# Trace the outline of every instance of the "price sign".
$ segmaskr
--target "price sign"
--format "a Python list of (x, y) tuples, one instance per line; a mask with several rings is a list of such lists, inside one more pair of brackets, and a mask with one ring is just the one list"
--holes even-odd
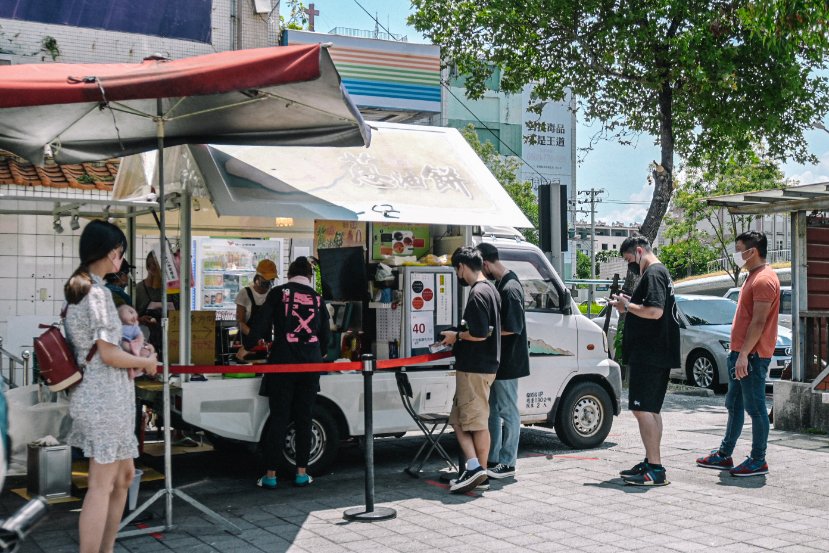
[(411, 344), (411, 349), (426, 348), (435, 341), (434, 330), (434, 320), (431, 312), (413, 312), (411, 315), (411, 326), (410, 330)]

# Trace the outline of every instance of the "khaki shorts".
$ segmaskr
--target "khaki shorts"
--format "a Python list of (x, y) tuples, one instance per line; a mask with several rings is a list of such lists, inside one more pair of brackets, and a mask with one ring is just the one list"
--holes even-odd
[(495, 378), (496, 374), (485, 374), (456, 371), (456, 389), (449, 421), (449, 425), (458, 426), (465, 431), (488, 430), (490, 388)]

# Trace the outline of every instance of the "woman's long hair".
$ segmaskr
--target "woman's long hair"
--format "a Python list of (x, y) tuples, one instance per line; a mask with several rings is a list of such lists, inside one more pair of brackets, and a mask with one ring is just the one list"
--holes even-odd
[(78, 304), (87, 295), (92, 285), (92, 280), (89, 270), (89, 265), (108, 256), (110, 252), (119, 247), (123, 248), (123, 253), (126, 254), (127, 246), (126, 236), (118, 226), (103, 220), (93, 220), (88, 223), (81, 234), (79, 251), (81, 263), (65, 284), (64, 291), (66, 301), (70, 304)]

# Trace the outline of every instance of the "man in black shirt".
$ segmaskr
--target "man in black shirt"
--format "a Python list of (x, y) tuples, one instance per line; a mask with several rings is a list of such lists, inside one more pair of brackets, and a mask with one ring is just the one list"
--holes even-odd
[(460, 330), (443, 330), (443, 344), (452, 345), (455, 358), (456, 390), (449, 421), (454, 428), (459, 445), (467, 461), (457, 480), (450, 483), (450, 492), (463, 493), (475, 488), (487, 479), (486, 469), (480, 465), (480, 460), (487, 458), (490, 448), (490, 436), (488, 428), (490, 388), (498, 370), (500, 354), (500, 299), (497, 291), (482, 273), (483, 261), (479, 252), (471, 247), (466, 246), (456, 249), (452, 256), (452, 264), (456, 271), (459, 285), (471, 287)]
[(669, 272), (654, 254), (647, 239), (641, 236), (631, 236), (620, 245), (620, 252), (628, 263), (631, 271), (642, 275), (631, 297), (621, 293), (609, 302), (621, 313), (627, 313), (623, 329), (623, 362), (630, 368), (629, 407), (637, 420), (646, 455), (644, 461), (627, 470), (621, 471), (620, 475), (629, 485), (658, 486), (669, 484), (665, 470), (661, 463), (660, 446), (663, 426), (660, 413), (666, 392), (670, 370), (681, 366), (680, 355), (679, 328), (674, 297), (674, 291)]
[(501, 302), (501, 355), (496, 380), (491, 386), (489, 428), (492, 444), (489, 452), (487, 473), (489, 477), (499, 479), (515, 476), (521, 423), (518, 405), (518, 379), (530, 375), (529, 352), (524, 309), (524, 290), (517, 276), (500, 261), (498, 249), (490, 243), (481, 243), (477, 247), (483, 258), (483, 272), (486, 277), (495, 281)]

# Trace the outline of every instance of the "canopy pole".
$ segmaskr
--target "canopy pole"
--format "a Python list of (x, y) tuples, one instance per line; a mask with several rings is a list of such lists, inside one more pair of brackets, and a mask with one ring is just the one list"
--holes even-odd
[(162, 388), (164, 436), (164, 470), (165, 486), (123, 520), (119, 528), (121, 531), (159, 498), (165, 497), (165, 525), (118, 532), (117, 538), (130, 537), (155, 533), (173, 529), (173, 497), (177, 496), (225, 527), (227, 531), (236, 534), (241, 534), (240, 528), (185, 493), (174, 488), (172, 484), (171, 431), (170, 425), (171, 415), (169, 357), (168, 299), (166, 269), (167, 254), (166, 241), (166, 215), (163, 161), (164, 145), (164, 122), (162, 100), (157, 98), (157, 115), (155, 119), (157, 131), (158, 157), (158, 168), (160, 223), (160, 259), (162, 294), (162, 349), (163, 369)]
[[(188, 178), (181, 178), (182, 187), (180, 211), (180, 234), (181, 238), (179, 251), (180, 257), (179, 271), (180, 295), (180, 312), (179, 353), (180, 365), (191, 365), (191, 258), (192, 235), (191, 224), (192, 194), (191, 183)], [(191, 375), (183, 375), (184, 380), (189, 381)]]

